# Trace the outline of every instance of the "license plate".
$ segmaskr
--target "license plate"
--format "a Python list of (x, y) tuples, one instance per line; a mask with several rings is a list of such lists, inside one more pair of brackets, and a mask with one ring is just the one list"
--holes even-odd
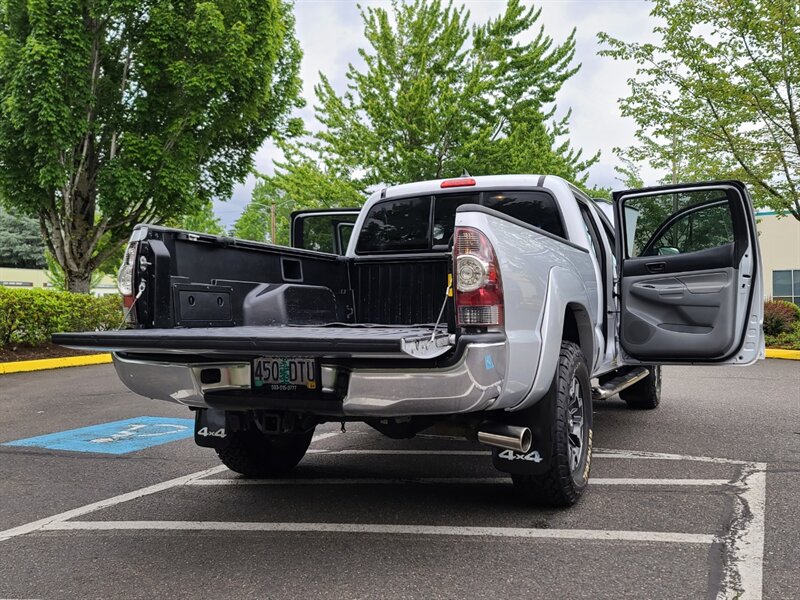
[(290, 392), (305, 391), (317, 391), (319, 369), (315, 358), (299, 357), (262, 357), (254, 360), (253, 371), (253, 385), (255, 389)]

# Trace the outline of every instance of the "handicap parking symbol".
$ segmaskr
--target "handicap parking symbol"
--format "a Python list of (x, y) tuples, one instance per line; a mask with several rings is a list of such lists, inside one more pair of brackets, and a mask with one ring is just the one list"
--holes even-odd
[(170, 442), (192, 437), (194, 421), (189, 419), (154, 417), (144, 416), (130, 419), (106, 423), (8, 442), (2, 445), (46, 448), (46, 449), (109, 454), (125, 454)]

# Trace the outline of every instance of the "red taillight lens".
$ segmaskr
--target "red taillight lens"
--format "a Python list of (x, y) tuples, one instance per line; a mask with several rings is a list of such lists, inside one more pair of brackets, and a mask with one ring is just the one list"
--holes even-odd
[(473, 186), (477, 185), (476, 184), (476, 180), (472, 178), (460, 178), (456, 179), (452, 179), (443, 181), (440, 185), (441, 188), (466, 187)]
[(454, 255), (455, 303), (458, 326), (501, 326), (504, 322), (504, 309), (502, 285), (498, 263), (491, 244), (484, 234), (475, 229), (457, 226), (455, 234)]

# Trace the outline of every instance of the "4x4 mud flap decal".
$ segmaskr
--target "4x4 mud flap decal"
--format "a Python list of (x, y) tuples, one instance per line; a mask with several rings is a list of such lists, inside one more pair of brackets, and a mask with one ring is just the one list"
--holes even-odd
[(217, 448), (223, 448), (228, 445), (229, 439), (228, 433), (229, 429), (225, 411), (216, 409), (198, 409), (195, 413), (195, 418), (194, 439), (196, 444), (202, 447)]
[(528, 453), (520, 453), (493, 447), (492, 458), (494, 467), (502, 472), (513, 474), (540, 474), (548, 471), (552, 458), (552, 429), (554, 420), (552, 396), (548, 394), (532, 407), (521, 411), (507, 414), (506, 422), (513, 425), (526, 426), (531, 429), (533, 441)]

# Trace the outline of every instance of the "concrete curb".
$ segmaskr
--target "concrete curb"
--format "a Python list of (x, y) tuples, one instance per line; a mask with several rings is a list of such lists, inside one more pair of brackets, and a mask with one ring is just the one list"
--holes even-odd
[(0, 363), (0, 374), (6, 374), (44, 370), (60, 368), (103, 364), (112, 363), (111, 354), (107, 353), (103, 354), (57, 358), (32, 360)]
[(775, 349), (767, 348), (766, 351), (766, 358), (782, 359), (791, 360), (796, 360), (800, 361), (800, 350)]

